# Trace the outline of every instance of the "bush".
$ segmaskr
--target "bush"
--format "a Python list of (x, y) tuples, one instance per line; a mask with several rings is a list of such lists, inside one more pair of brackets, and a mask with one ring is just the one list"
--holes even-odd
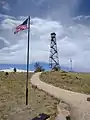
[(45, 70), (39, 63), (35, 63), (34, 68), (35, 66), (35, 72), (41, 72)]
[(54, 67), (53, 70), (56, 71), (60, 71), (60, 67)]
[(61, 73), (69, 73), (67, 72), (63, 70), (62, 69)]
[(8, 76), (10, 74), (7, 72), (4, 74)]

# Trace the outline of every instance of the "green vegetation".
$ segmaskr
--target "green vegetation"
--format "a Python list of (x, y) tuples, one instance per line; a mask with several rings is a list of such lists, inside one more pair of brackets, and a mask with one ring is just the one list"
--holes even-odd
[[(0, 72), (0, 120), (28, 120), (28, 118), (30, 119), (34, 117), (40, 113), (45, 112), (43, 113), (47, 113), (51, 115), (51, 119), (54, 120), (56, 111), (56, 107), (58, 103), (58, 101), (54, 98), (50, 96), (44, 92), (40, 90), (39, 90), (35, 87), (32, 86), (29, 80), (29, 104), (27, 107), (25, 104), (25, 97), (26, 73), (20, 73), (16, 72), (15, 74), (13, 73), (9, 73), (7, 76), (5, 72)], [(29, 73), (29, 79), (32, 75), (32, 73)]]
[(35, 68), (35, 72), (40, 72), (44, 71), (44, 69), (37, 61), (34, 66)]
[(60, 67), (55, 67), (51, 70), (56, 71), (60, 71)]
[(62, 71), (58, 72), (51, 71), (53, 72), (48, 72), (42, 73), (40, 77), (42, 81), (46, 82), (50, 84), (53, 84), (54, 86), (69, 90), (73, 91), (78, 92), (89, 94), (90, 94), (90, 74), (88, 73), (75, 73)]

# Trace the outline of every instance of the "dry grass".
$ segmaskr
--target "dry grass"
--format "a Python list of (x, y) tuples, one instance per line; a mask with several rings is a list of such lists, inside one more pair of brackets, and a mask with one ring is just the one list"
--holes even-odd
[[(29, 80), (29, 106), (26, 107), (25, 104), (25, 87), (26, 73), (9, 73), (9, 74), (7, 77), (4, 72), (0, 72), (0, 120), (28, 120), (28, 118), (30, 119), (34, 117), (40, 113), (44, 112), (45, 113), (51, 114), (51, 119), (53, 120), (55, 116), (57, 106), (58, 102), (57, 100), (48, 95), (44, 92), (40, 90), (39, 90), (31, 85)], [(30, 72), (29, 77), (33, 76), (32, 75)]]
[(73, 91), (78, 92), (89, 94), (90, 94), (90, 74), (88, 73), (77, 73), (65, 72), (59, 71), (61, 72), (48, 72), (42, 73), (40, 77), (42, 81), (47, 82), (45, 83), (53, 84), (54, 86), (69, 90)]

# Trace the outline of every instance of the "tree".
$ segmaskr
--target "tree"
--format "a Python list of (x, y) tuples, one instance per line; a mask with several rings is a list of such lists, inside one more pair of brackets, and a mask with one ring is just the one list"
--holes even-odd
[(35, 72), (40, 72), (45, 70), (37, 61), (34, 66), (35, 68)]

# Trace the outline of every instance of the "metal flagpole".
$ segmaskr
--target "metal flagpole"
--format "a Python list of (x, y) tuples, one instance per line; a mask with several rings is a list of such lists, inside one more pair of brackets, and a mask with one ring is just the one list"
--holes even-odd
[(29, 67), (29, 46), (30, 34), (30, 15), (28, 18), (28, 37), (27, 50), (27, 73), (26, 86), (26, 105), (28, 105), (28, 79)]

